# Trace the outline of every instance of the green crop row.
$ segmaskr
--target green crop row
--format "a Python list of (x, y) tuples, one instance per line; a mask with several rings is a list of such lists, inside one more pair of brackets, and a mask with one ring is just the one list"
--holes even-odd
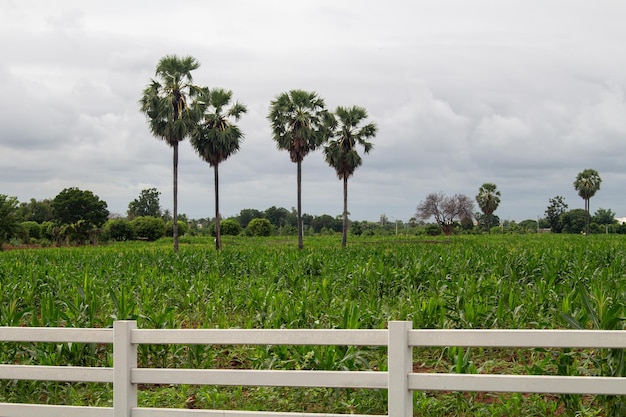
[[(140, 328), (384, 328), (389, 320), (412, 320), (414, 328), (622, 328), (626, 291), (626, 243), (620, 236), (507, 235), (503, 236), (457, 236), (451, 239), (356, 239), (343, 251), (331, 237), (310, 238), (304, 251), (296, 249), (295, 240), (226, 238), (223, 251), (215, 251), (211, 241), (199, 239), (182, 240), (179, 253), (173, 253), (168, 242), (130, 242), (101, 246), (0, 252), (0, 326), (41, 326), (108, 327), (117, 319), (136, 319)], [(257, 347), (173, 346), (140, 346), (140, 365), (166, 367), (236, 367), (296, 369), (386, 369), (386, 350), (380, 348), (281, 346)], [(140, 398), (146, 405), (296, 411), (386, 413), (386, 393), (377, 391), (191, 387), (145, 387)], [(476, 372), (495, 370), (519, 373), (624, 375), (622, 355), (618, 351), (580, 352), (519, 351), (451, 348), (415, 350), (416, 365), (433, 371)], [(622, 403), (614, 398), (415, 393), (415, 406), (420, 415), (557, 415), (564, 412), (580, 415), (618, 414)], [(70, 364), (88, 366), (111, 364), (110, 347), (74, 344), (5, 344), (0, 345), (1, 363)], [(101, 404), (110, 401), (110, 387), (96, 384), (50, 384), (3, 381), (0, 388), (0, 401), (11, 400)]]

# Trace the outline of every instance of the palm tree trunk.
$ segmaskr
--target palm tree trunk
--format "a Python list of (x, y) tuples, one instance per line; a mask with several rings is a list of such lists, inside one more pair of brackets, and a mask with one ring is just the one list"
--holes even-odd
[(303, 249), (303, 226), (302, 221), (301, 198), (301, 161), (297, 161), (297, 213), (298, 235), (298, 249)]
[(178, 252), (178, 225), (177, 221), (178, 217), (177, 200), (178, 189), (177, 185), (178, 173), (178, 141), (176, 141), (173, 146), (173, 238), (174, 252)]
[(347, 239), (348, 223), (348, 212), (347, 208), (348, 194), (348, 177), (344, 174), (343, 183), (343, 219), (342, 244), (341, 242), (342, 248), (346, 246)]
[(585, 234), (586, 236), (589, 235), (589, 221), (590, 215), (589, 211), (590, 211), (589, 203), (590, 199), (588, 198), (586, 199), (585, 200), (585, 209), (586, 213), (585, 222)]
[(214, 167), (214, 176), (215, 198), (215, 223), (216, 241), (215, 239), (216, 246), (216, 250), (221, 250), (221, 236), (220, 225), (219, 202), (219, 186), (218, 167), (218, 163)]

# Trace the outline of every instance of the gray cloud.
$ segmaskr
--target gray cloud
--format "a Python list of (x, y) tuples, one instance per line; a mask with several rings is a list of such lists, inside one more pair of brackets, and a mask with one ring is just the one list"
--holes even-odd
[[(250, 109), (240, 123), (246, 136), (240, 152), (221, 165), (222, 213), (236, 215), (241, 208), (295, 207), (295, 166), (284, 152), (276, 149), (266, 117), (270, 101), (280, 92), (299, 87), (320, 93), (331, 110), (340, 105), (363, 105), (380, 128), (372, 150), (350, 181), (349, 209), (354, 219), (376, 220), (380, 214), (405, 220), (414, 215), (416, 205), (430, 192), (463, 193), (473, 197), (483, 182), (495, 182), (503, 193), (499, 216), (520, 220), (542, 216), (549, 198), (562, 194), (571, 207), (583, 206), (571, 185), (578, 171), (595, 167), (603, 178), (602, 188), (592, 201), (592, 207), (606, 207), (626, 216), (626, 198), (622, 190), (626, 175), (621, 158), (626, 151), (626, 57), (623, 52), (626, 29), (622, 23), (626, 5), (617, 1), (603, 2), (602, 7), (583, 1), (548, 0), (535, 10), (523, 1), (358, 1), (240, 1), (211, 5), (201, 1), (185, 1), (174, 7), (162, 1), (66, 1), (61, 4), (30, 0), (0, 3), (0, 36), (6, 39), (0, 63), (0, 159), (0, 194), (16, 195), (22, 202), (32, 198), (52, 198), (65, 187), (76, 186), (91, 190), (107, 201), (112, 211), (122, 213), (143, 188), (158, 187), (165, 207), (171, 206), (171, 148), (152, 136), (136, 104), (160, 57), (166, 54), (193, 55), (203, 64), (193, 77), (198, 84), (228, 88)], [(195, 218), (213, 215), (212, 170), (183, 142), (180, 163), (180, 210)], [(316, 214), (341, 212), (341, 184), (318, 150), (304, 160), (304, 211)]]

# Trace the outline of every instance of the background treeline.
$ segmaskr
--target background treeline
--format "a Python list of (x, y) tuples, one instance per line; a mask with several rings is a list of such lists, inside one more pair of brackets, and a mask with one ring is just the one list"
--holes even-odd
[[(53, 199), (35, 200), (20, 202), (15, 198), (0, 194), (0, 241), (14, 246), (31, 244), (40, 246), (97, 243), (112, 241), (138, 240), (153, 241), (172, 236), (173, 222), (170, 212), (161, 208), (159, 201), (159, 193), (155, 188), (143, 190), (138, 198), (129, 203), (129, 208), (125, 216), (110, 214), (107, 205), (90, 191), (67, 188)], [(554, 199), (550, 199), (546, 218), (535, 220), (529, 219), (519, 222), (501, 219), (495, 215), (488, 221), (481, 221), (481, 216), (476, 213), (477, 222), (468, 219), (454, 223), (453, 234), (520, 233), (553, 232), (558, 233), (582, 233), (585, 229), (586, 212), (582, 209), (562, 210), (554, 217)], [(221, 219), (221, 234), (226, 235), (257, 236), (297, 236), (297, 213), (295, 209), (272, 206), (264, 210), (249, 208), (242, 209), (237, 215)], [(356, 236), (411, 235), (439, 235), (443, 232), (437, 223), (419, 220), (417, 216), (407, 221), (389, 218), (382, 213), (378, 221), (351, 221), (349, 233)], [(342, 231), (342, 215), (315, 215), (302, 213), (304, 235), (340, 235)], [(599, 208), (590, 219), (590, 233), (613, 233), (626, 234), (626, 224), (617, 222), (615, 215), (610, 209)], [(177, 222), (182, 236), (215, 236), (215, 218), (192, 219), (181, 213)]]

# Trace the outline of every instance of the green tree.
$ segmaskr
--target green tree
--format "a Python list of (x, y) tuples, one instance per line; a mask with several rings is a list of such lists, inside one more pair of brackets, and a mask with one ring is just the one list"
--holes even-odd
[(479, 189), (478, 193), (476, 196), (476, 200), (480, 209), (484, 215), (483, 220), (486, 221), (485, 225), (490, 234), (491, 225), (495, 225), (490, 221), (494, 218), (492, 216), (494, 212), (499, 206), (501, 194), (496, 185), (492, 183), (484, 183)]
[(10, 197), (0, 193), (0, 250), (3, 243), (6, 242), (13, 237), (18, 230), (21, 219), (19, 215), (18, 201), (16, 197)]
[(103, 227), (104, 236), (106, 240), (122, 241), (133, 240), (135, 237), (135, 231), (130, 221), (126, 219), (109, 219)]
[(263, 218), (265, 214), (261, 211), (256, 209), (242, 209), (237, 217), (238, 220), (241, 227), (244, 229), (247, 227), (251, 220), (258, 218)]
[(256, 218), (251, 220), (247, 227), (247, 231), (254, 236), (270, 236), (272, 229), (272, 225), (268, 219), (264, 218)]
[(24, 221), (33, 221), (38, 223), (42, 223), (53, 219), (53, 212), (50, 198), (38, 201), (32, 197), (28, 203), (24, 202), (20, 204), (19, 209), (20, 207), (21, 216)]
[(545, 212), (547, 222), (549, 223), (550, 228), (553, 233), (560, 233), (562, 230), (561, 215), (567, 211), (568, 207), (564, 200), (563, 196), (557, 196), (549, 199), (549, 204)]
[(155, 188), (148, 188), (141, 191), (138, 198), (129, 203), (127, 212), (128, 216), (132, 221), (135, 217), (144, 216), (161, 217), (160, 196), (160, 192)]
[(275, 206), (273, 206), (267, 209), (266, 209), (264, 213), (266, 218), (277, 228), (283, 227), (288, 224), (288, 220), (290, 215), (290, 213), (287, 209), (282, 207), (278, 208)]
[(215, 213), (216, 250), (221, 249), (220, 215), (219, 210), (219, 177), (218, 168), (219, 164), (238, 151), (243, 134), (240, 129), (234, 122), (238, 121), (243, 114), (247, 112), (247, 108), (238, 101), (231, 105), (232, 91), (221, 89), (204, 90), (199, 100), (202, 117), (191, 134), (191, 144), (199, 155), (203, 159), (214, 169)]
[(594, 214), (593, 218), (593, 222), (600, 225), (608, 225), (615, 224), (618, 222), (615, 218), (615, 213), (610, 209), (599, 208)]
[(585, 202), (586, 221), (585, 222), (585, 233), (589, 235), (589, 225), (590, 209), (589, 204), (590, 200), (600, 188), (601, 181), (602, 181), (597, 171), (593, 169), (585, 169), (577, 175), (576, 179), (573, 184), (578, 194)]
[(164, 236), (165, 230), (165, 221), (161, 218), (157, 218), (149, 216), (143, 217), (138, 217), (132, 220), (131, 224), (132, 224), (135, 234), (138, 238), (143, 240), (154, 241)]
[(140, 110), (147, 115), (151, 134), (163, 140), (173, 149), (173, 221), (174, 226), (173, 233), (174, 251), (178, 252), (178, 152), (179, 142), (187, 137), (196, 123), (193, 113), (189, 111), (190, 105), (189, 100), (199, 92), (199, 88), (194, 86), (191, 72), (200, 66), (199, 62), (191, 56), (180, 57), (173, 55), (166, 55), (158, 62), (155, 74), (157, 78), (152, 80), (144, 90), (140, 103)]
[(560, 221), (562, 226), (563, 233), (577, 234), (585, 232), (586, 228), (588, 227), (587, 222), (587, 215), (585, 210), (581, 209), (574, 209), (562, 213)]
[(221, 222), (221, 231), (223, 235), (227, 235), (236, 236), (240, 234), (242, 230), (242, 229), (239, 223), (234, 219), (225, 219), (225, 220)]
[(97, 228), (101, 227), (107, 220), (109, 213), (107, 207), (107, 203), (103, 201), (91, 191), (87, 190), (81, 190), (75, 187), (71, 187), (63, 190), (52, 200), (52, 204), (54, 219), (61, 227), (65, 232), (66, 236), (81, 242), (85, 242)]
[(297, 164), (297, 207), (298, 249), (303, 249), (303, 235), (301, 189), (301, 167), (304, 157), (322, 145), (327, 140), (327, 133), (324, 128), (327, 112), (324, 101), (316, 93), (299, 90), (291, 90), (276, 97), (271, 103), (268, 119), (270, 120), (273, 133), (273, 138), (276, 142), (278, 149), (289, 151), (291, 161)]
[(324, 149), (325, 158), (327, 163), (334, 168), (339, 179), (343, 181), (343, 200), (342, 247), (346, 247), (348, 226), (348, 179), (363, 162), (357, 150), (357, 145), (362, 146), (365, 154), (369, 153), (374, 146), (367, 140), (376, 136), (377, 126), (372, 122), (363, 124), (368, 115), (366, 109), (356, 106), (348, 108), (339, 106), (330, 118), (331, 139)]

